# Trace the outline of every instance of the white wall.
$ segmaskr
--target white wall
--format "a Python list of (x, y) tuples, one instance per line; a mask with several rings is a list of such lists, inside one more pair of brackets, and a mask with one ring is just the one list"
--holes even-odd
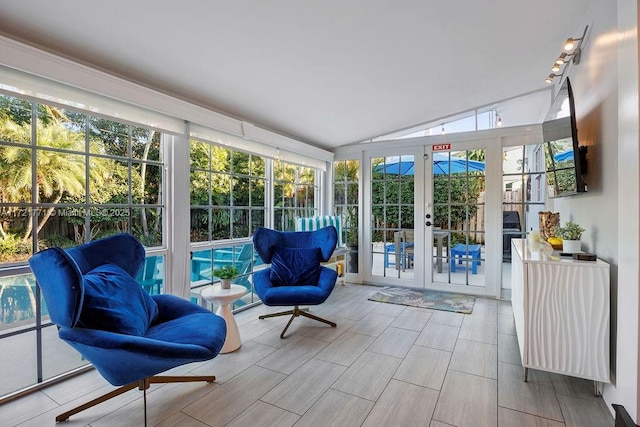
[(611, 264), (612, 384), (605, 387), (604, 398), (609, 407), (613, 403), (622, 404), (638, 423), (638, 307), (639, 211), (638, 88), (637, 3), (619, 0), (615, 8), (610, 1), (593, 1), (580, 26), (573, 29), (572, 34), (581, 34), (586, 24), (590, 27), (585, 39), (581, 63), (570, 67), (569, 73), (574, 93), (580, 144), (588, 146), (588, 194), (553, 200), (551, 210), (561, 213), (561, 223), (571, 219), (587, 229), (583, 237), (583, 250), (594, 253)]

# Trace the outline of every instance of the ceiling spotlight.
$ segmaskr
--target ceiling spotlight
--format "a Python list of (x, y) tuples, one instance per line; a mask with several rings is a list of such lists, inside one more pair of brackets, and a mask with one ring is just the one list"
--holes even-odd
[(553, 73), (552, 73), (545, 79), (546, 83), (550, 83), (549, 84), (553, 83), (553, 79), (556, 77), (558, 77), (562, 75), (557, 75)]
[(563, 65), (565, 63), (568, 56), (566, 53), (562, 53), (555, 62), (555, 64), (559, 65)]
[(576, 41), (580, 41), (583, 39), (581, 38), (576, 39), (572, 38), (568, 38), (565, 43), (564, 46), (564, 50), (566, 51), (570, 51), (574, 48), (575, 44)]
[(554, 63), (553, 67), (551, 69), (554, 73), (560, 71), (560, 65), (556, 63)]
[(500, 116), (496, 113), (497, 118), (496, 123), (496, 127), (502, 127), (502, 120)]

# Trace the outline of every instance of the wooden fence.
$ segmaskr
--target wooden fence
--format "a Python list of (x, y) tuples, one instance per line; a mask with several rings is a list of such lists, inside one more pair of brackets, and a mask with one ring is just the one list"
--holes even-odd
[[(474, 240), (478, 243), (485, 243), (485, 194), (483, 190), (479, 195), (477, 200), (478, 208), (475, 215), (471, 218), (469, 223), (470, 239)], [(517, 211), (520, 218), (523, 218), (522, 193), (522, 189), (516, 189), (518, 190), (507, 191), (503, 191), (502, 202), (502, 211)], [(455, 231), (458, 231), (462, 232), (463, 228), (462, 223), (455, 228)]]

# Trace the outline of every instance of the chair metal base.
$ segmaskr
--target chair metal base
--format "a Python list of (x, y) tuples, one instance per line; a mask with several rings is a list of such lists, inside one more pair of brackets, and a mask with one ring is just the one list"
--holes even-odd
[(336, 328), (337, 324), (328, 320), (314, 315), (309, 313), (307, 308), (300, 309), (297, 305), (291, 310), (268, 314), (259, 316), (259, 319), (263, 319), (273, 317), (292, 315), (290, 319), (281, 334), (279, 338), (283, 339), (286, 332), (295, 317), (303, 316), (308, 318), (322, 322)]
[(112, 391), (90, 401), (86, 403), (61, 414), (56, 417), (56, 422), (66, 421), (70, 416), (90, 408), (122, 394), (137, 387), (144, 392), (144, 407), (145, 427), (147, 422), (146, 403), (146, 391), (152, 383), (194, 382), (198, 381), (215, 382), (215, 376), (152, 376), (139, 381), (122, 386)]

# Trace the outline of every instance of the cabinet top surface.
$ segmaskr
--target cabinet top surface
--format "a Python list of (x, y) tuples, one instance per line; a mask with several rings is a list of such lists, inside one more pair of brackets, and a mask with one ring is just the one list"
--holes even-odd
[(596, 261), (581, 261), (568, 257), (559, 257), (559, 251), (555, 251), (549, 255), (541, 251), (539, 246), (534, 250), (530, 245), (527, 239), (511, 239), (512, 244), (516, 251), (520, 259), (524, 262), (542, 263), (564, 265), (578, 265), (582, 267), (589, 267), (608, 268), (609, 264), (599, 259)]

